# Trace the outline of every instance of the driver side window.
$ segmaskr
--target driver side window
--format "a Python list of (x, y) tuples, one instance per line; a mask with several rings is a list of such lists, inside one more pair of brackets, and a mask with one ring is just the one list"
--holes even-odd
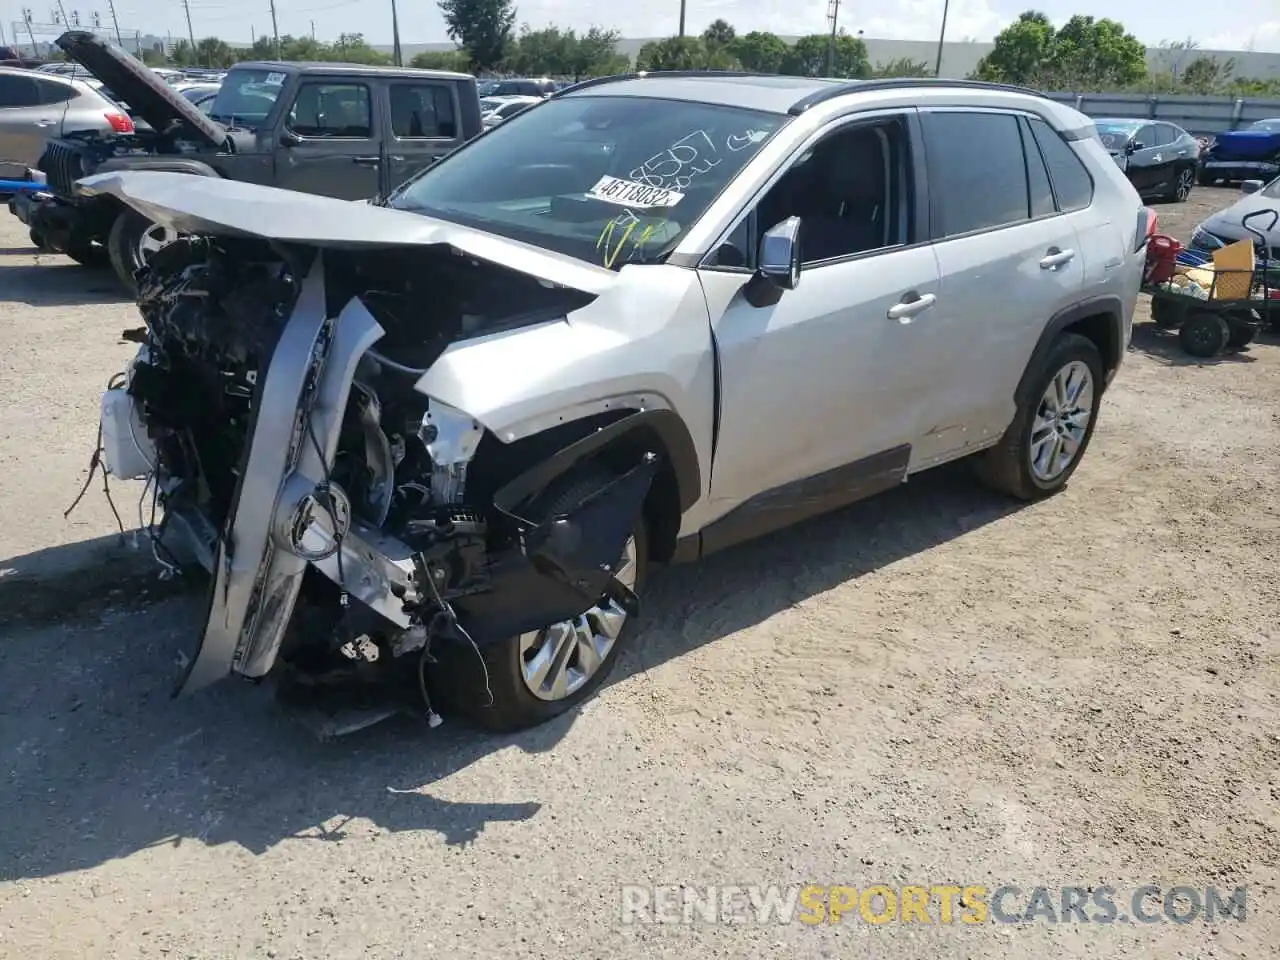
[(901, 118), (851, 124), (830, 134), (800, 156), (759, 201), (754, 213), (737, 226), (710, 263), (727, 268), (748, 267), (754, 262), (760, 239), (767, 230), (792, 216), (801, 218), (800, 253), (807, 267), (908, 243), (909, 211), (906, 190), (909, 166), (908, 131)]

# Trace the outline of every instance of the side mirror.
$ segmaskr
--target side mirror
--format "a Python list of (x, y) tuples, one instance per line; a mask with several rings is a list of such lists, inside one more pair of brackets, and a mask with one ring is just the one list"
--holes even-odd
[(800, 281), (801, 267), (800, 233), (801, 219), (793, 216), (777, 224), (764, 233), (760, 241), (758, 252), (756, 273), (744, 289), (744, 295), (750, 304), (758, 307), (771, 306), (779, 300), (783, 292), (796, 289)]
[(798, 286), (801, 272), (801, 255), (799, 237), (801, 218), (793, 216), (769, 229), (762, 237), (759, 248), (758, 269), (760, 274), (782, 290), (793, 290)]
[(1243, 194), (1252, 194), (1261, 190), (1265, 185), (1264, 181), (1257, 179), (1251, 179), (1242, 181), (1240, 189)]
[(1141, 141), (1135, 140), (1131, 140), (1126, 145), (1125, 154), (1131, 154), (1145, 148), (1145, 144)]
[(302, 138), (290, 131), (286, 130), (280, 135), (280, 145), (287, 148), (291, 148), (296, 146), (302, 142)]

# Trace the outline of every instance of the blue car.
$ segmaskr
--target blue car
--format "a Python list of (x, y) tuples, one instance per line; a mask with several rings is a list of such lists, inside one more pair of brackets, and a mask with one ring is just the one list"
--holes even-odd
[(1280, 118), (1259, 120), (1245, 129), (1219, 134), (1203, 158), (1198, 178), (1200, 184), (1209, 185), (1219, 181), (1240, 181), (1248, 179), (1270, 180), (1280, 174)]

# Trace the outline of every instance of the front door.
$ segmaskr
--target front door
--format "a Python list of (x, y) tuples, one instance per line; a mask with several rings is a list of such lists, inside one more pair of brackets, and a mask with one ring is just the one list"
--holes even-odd
[[(928, 388), (921, 363), (929, 348), (928, 317), (939, 295), (935, 253), (926, 245), (911, 245), (915, 227), (904, 191), (912, 180), (908, 117), (899, 114), (837, 127), (803, 146), (786, 173), (772, 187), (722, 251), (737, 251), (701, 271), (718, 355), (719, 416), (710, 487), (711, 508), (718, 515), (757, 495), (849, 466), (848, 482), (857, 485), (856, 464), (911, 443), (920, 399)], [(756, 248), (760, 232), (791, 216), (801, 217), (801, 249), (805, 260), (798, 286), (769, 306), (752, 306), (743, 293), (750, 274), (730, 264)], [(814, 490), (814, 497), (830, 499), (831, 491)]]
[(1142, 144), (1129, 155), (1127, 171), (1130, 180), (1139, 191), (1145, 193), (1155, 188), (1167, 173), (1164, 163), (1169, 150), (1157, 143), (1159, 133), (1156, 124), (1144, 124), (1134, 136), (1135, 145)]
[(308, 77), (298, 87), (293, 102), (285, 114), (282, 135), (276, 161), (277, 185), (283, 188), (347, 200), (372, 198), (378, 194), (380, 181), (380, 158), (378, 112), (375, 108), (375, 89), (369, 82), (342, 78), (329, 79)]
[(461, 144), (460, 110), (456, 95), (457, 85), (448, 81), (393, 81), (388, 88), (388, 189), (394, 189), (420, 171), (438, 160)]

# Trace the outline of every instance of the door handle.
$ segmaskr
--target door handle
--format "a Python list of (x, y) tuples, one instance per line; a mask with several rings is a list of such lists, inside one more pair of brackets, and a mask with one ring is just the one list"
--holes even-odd
[(353, 163), (364, 166), (377, 166), (380, 162), (380, 158), (377, 156), (357, 156), (352, 158)]
[(936, 296), (932, 294), (919, 295), (913, 292), (905, 295), (900, 302), (889, 308), (886, 315), (889, 319), (907, 323), (917, 315), (933, 306), (936, 302)]
[(1053, 270), (1060, 266), (1064, 265), (1074, 259), (1075, 254), (1075, 250), (1060, 250), (1055, 247), (1051, 247), (1043, 258), (1039, 262), (1040, 268), (1046, 270)]
[(40, 127), (47, 127), (56, 125), (57, 121), (53, 119), (41, 119), (33, 122), (34, 125)]

